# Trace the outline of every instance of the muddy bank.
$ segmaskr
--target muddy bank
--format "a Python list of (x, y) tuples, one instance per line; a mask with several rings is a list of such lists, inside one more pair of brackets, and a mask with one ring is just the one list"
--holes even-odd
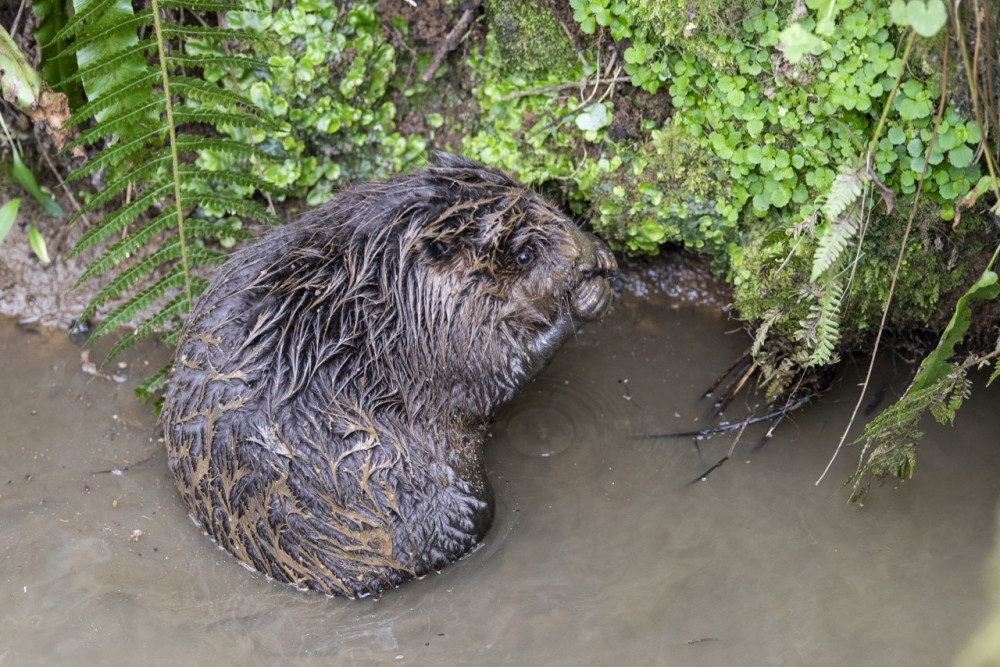
[[(854, 469), (856, 450), (841, 456), (824, 486), (812, 486), (850, 413), (860, 373), (847, 369), (821, 404), (798, 413), (758, 452), (745, 445), (704, 483), (688, 483), (729, 448), (730, 438), (633, 440), (633, 434), (690, 429), (703, 424), (707, 406), (697, 398), (748, 342), (718, 307), (695, 308), (656, 290), (640, 298), (626, 291), (606, 322), (586, 328), (562, 350), (548, 370), (496, 418), (488, 451), (488, 471), (498, 495), (498, 516), (483, 548), (450, 568), (391, 592), (379, 601), (352, 601), (302, 594), (243, 569), (193, 527), (171, 482), (152, 409), (135, 401), (131, 389), (166, 358), (163, 350), (150, 343), (128, 353), (122, 384), (83, 373), (79, 350), (61, 333), (0, 320), (0, 351), (5, 361), (0, 417), (6, 433), (0, 448), (0, 563), (0, 658), (5, 666), (74, 661), (95, 664), (235, 663), (263, 666), (293, 659), (298, 664), (569, 664), (622, 661), (640, 664), (947, 665), (984, 618), (988, 600), (980, 576), (993, 543), (1000, 452), (995, 445), (997, 392), (978, 390), (951, 429), (928, 424), (915, 480), (898, 489), (878, 488), (862, 511), (851, 508), (838, 485)], [(731, 410), (730, 418), (749, 408), (745, 399)], [(745, 435), (747, 444), (759, 438), (763, 427)]]

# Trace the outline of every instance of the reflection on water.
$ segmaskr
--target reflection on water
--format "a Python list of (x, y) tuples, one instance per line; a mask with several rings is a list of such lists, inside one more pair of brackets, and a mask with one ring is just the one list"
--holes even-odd
[[(687, 483), (728, 451), (731, 440), (629, 439), (630, 434), (687, 430), (705, 425), (708, 406), (697, 398), (747, 343), (718, 311), (681, 304), (654, 290), (641, 300), (625, 294), (606, 322), (586, 328), (563, 350), (542, 377), (496, 417), (489, 454), (490, 474), (498, 495), (498, 518), (484, 548), (445, 570), (391, 592), (379, 600), (350, 601), (300, 593), (247, 572), (193, 527), (171, 483), (151, 407), (136, 404), (130, 390), (164, 358), (155, 347), (141, 348), (128, 359), (128, 382), (121, 385), (81, 373), (79, 353), (61, 334), (27, 333), (0, 321), (0, 346), (4, 367), (0, 406), (4, 435), (0, 450), (0, 665), (85, 664), (296, 664), (640, 664), (945, 665), (982, 620), (987, 604), (980, 575), (992, 542), (1000, 452), (996, 446), (996, 393), (981, 390), (960, 413), (954, 430), (931, 425), (920, 449), (916, 480), (899, 489), (877, 488), (864, 511), (851, 509), (837, 484), (853, 471), (857, 451), (841, 456), (824, 486), (813, 487), (852, 408), (858, 373), (848, 371), (821, 404), (796, 414), (761, 451), (743, 447), (704, 483)], [(752, 444), (767, 426), (763, 425), (743, 437)], [(729, 418), (748, 407), (738, 401)]]

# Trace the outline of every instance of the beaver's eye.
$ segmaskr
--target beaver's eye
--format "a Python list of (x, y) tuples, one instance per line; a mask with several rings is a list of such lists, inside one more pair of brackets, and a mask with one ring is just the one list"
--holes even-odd
[(515, 258), (516, 263), (521, 266), (527, 266), (533, 263), (535, 259), (535, 255), (532, 251), (528, 250), (522, 250)]
[(431, 257), (431, 258), (436, 260), (444, 257), (448, 251), (448, 246), (443, 240), (434, 240), (427, 245), (427, 251)]

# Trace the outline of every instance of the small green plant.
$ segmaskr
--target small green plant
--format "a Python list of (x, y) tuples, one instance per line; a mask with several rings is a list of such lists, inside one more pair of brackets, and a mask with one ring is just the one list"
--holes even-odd
[(13, 162), (12, 173), (14, 180), (38, 202), (47, 215), (61, 219), (65, 214), (51, 193), (42, 190), (37, 181), (34, 174), (22, 159), (16, 144), (9, 133), (6, 123), (0, 115), (0, 127), (8, 143)]
[(13, 198), (4, 203), (0, 208), (0, 243), (2, 243), (12, 228), (16, 220), (21, 200), (20, 198)]
[[(275, 128), (233, 126), (220, 128), (236, 141), (251, 139), (272, 157), (260, 171), (260, 177), (315, 206), (329, 198), (335, 188), (350, 182), (385, 177), (414, 165), (425, 155), (426, 138), (416, 135), (403, 136), (396, 127), (399, 110), (394, 99), (397, 56), (395, 48), (385, 40), (372, 0), (360, 0), (345, 7), (331, 1), (305, 0), (264, 13), (231, 13), (229, 27), (255, 39), (248, 47), (269, 66), (264, 71), (252, 62), (209, 64), (202, 70), (207, 81), (245, 96), (281, 124)], [(198, 165), (207, 170), (256, 169), (246, 157), (208, 148), (198, 152)], [(202, 58), (225, 58), (227, 46), (219, 41), (195, 37), (185, 42), (186, 53)], [(247, 186), (233, 186), (236, 196), (253, 194)], [(402, 93), (410, 96), (418, 92), (415, 86)]]

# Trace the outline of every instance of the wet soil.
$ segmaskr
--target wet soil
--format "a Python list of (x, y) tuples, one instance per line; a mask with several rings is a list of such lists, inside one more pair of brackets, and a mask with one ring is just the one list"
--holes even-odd
[[(668, 289), (677, 272), (696, 270), (683, 262), (663, 269), (660, 280), (632, 282), (605, 322), (583, 328), (539, 379), (497, 415), (487, 465), (498, 496), (498, 516), (484, 547), (460, 562), (375, 600), (352, 601), (305, 594), (247, 571), (194, 527), (171, 481), (152, 408), (133, 399), (133, 386), (165, 360), (165, 351), (149, 342), (127, 354), (123, 384), (82, 372), (81, 351), (64, 334), (0, 319), (4, 383), (0, 386), (0, 526), (0, 664), (79, 664), (410, 664), (947, 665), (984, 618), (987, 602), (981, 574), (992, 544), (998, 495), (997, 391), (977, 389), (951, 429), (928, 423), (914, 480), (900, 488), (876, 488), (864, 509), (853, 509), (838, 484), (854, 470), (856, 449), (840, 457), (824, 485), (814, 485), (853, 406), (860, 371), (846, 369), (821, 404), (796, 413), (762, 450), (749, 451), (764, 427), (748, 430), (733, 459), (702, 482), (688, 484), (729, 449), (730, 437), (705, 440), (629, 437), (701, 427), (709, 407), (700, 395), (748, 343), (744, 335), (717, 305), (699, 306)], [(693, 294), (710, 304), (718, 295), (707, 279)], [(754, 403), (745, 397), (730, 410), (732, 419)]]

